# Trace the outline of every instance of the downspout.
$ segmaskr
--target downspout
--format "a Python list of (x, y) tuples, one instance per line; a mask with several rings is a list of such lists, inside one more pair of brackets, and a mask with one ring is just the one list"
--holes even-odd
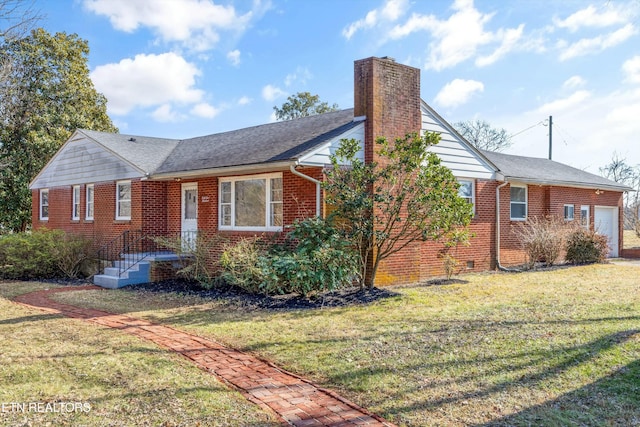
[(507, 185), (509, 183), (505, 181), (496, 188), (496, 234), (495, 238), (496, 246), (495, 250), (496, 252), (496, 266), (500, 271), (511, 272), (519, 272), (519, 270), (511, 269), (502, 266), (500, 262), (500, 236), (501, 232), (500, 221), (500, 189)]
[(290, 170), (293, 174), (316, 184), (316, 216), (320, 217), (321, 213), (321, 181), (307, 175), (303, 174), (295, 169), (296, 165), (290, 165)]

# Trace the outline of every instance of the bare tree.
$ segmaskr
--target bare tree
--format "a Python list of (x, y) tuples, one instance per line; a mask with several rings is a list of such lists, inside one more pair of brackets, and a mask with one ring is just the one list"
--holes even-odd
[(616, 182), (626, 185), (636, 190), (625, 194), (624, 207), (624, 229), (634, 229), (639, 238), (640, 235), (640, 164), (634, 167), (627, 164), (626, 159), (622, 158), (615, 151), (612, 157), (611, 162), (603, 167), (599, 168), (601, 175)]
[(489, 123), (482, 120), (456, 122), (453, 126), (466, 140), (479, 149), (498, 152), (508, 148), (511, 144), (510, 137), (505, 129), (500, 129), (492, 127)]
[(41, 17), (39, 13), (34, 7), (34, 1), (16, 0), (0, 0), (0, 41), (6, 40), (23, 36), (28, 32)]

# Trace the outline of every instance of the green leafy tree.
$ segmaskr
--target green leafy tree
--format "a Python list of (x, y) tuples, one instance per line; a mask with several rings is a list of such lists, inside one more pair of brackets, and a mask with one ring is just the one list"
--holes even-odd
[(299, 92), (296, 94), (288, 97), (286, 102), (280, 108), (273, 106), (277, 120), (288, 120), (335, 111), (339, 109), (337, 104), (330, 105), (326, 102), (320, 101), (319, 95), (312, 95), (308, 92)]
[(51, 35), (42, 29), (36, 29), (24, 37), (5, 39), (0, 46), (0, 57), (10, 61), (11, 70), (1, 82), (0, 95), (0, 230), (24, 231), (28, 226), (31, 218), (31, 198), (28, 184), (76, 129), (81, 128), (112, 132), (117, 132), (106, 112), (106, 98), (96, 91), (90, 78), (87, 64), (89, 49), (87, 42), (74, 34), (58, 33)]
[(362, 286), (373, 286), (380, 262), (416, 241), (432, 240), (447, 244), (454, 240), (461, 242), (468, 238), (468, 226), (472, 217), (472, 206), (458, 195), (459, 184), (453, 174), (429, 148), (439, 142), (440, 135), (428, 132), (422, 137), (414, 133), (391, 143), (384, 138), (377, 138), (376, 145), (379, 162), (366, 163), (357, 157), (361, 144), (356, 140), (343, 140), (335, 155), (331, 157), (332, 167), (328, 172), (324, 186), (327, 196), (327, 203), (333, 206), (332, 216), (353, 243), (361, 257), (360, 262)]
[(511, 145), (511, 139), (506, 130), (494, 128), (487, 122), (482, 120), (477, 120), (473, 121), (464, 121), (458, 122), (453, 125), (456, 130), (469, 142), (477, 148), (482, 150), (499, 152), (507, 148)]

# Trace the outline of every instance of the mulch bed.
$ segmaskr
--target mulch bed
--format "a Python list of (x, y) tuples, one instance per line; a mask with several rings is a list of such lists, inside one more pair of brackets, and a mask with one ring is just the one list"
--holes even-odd
[(184, 295), (195, 296), (205, 299), (224, 300), (237, 307), (245, 309), (293, 310), (316, 309), (326, 307), (344, 307), (371, 303), (383, 299), (398, 296), (398, 294), (389, 290), (376, 288), (365, 289), (353, 288), (341, 289), (321, 295), (315, 295), (307, 297), (292, 294), (286, 295), (274, 295), (268, 296), (251, 294), (238, 288), (224, 285), (210, 289), (204, 289), (197, 283), (184, 280), (168, 280), (160, 282), (136, 285), (123, 288), (124, 291), (135, 292), (171, 293)]

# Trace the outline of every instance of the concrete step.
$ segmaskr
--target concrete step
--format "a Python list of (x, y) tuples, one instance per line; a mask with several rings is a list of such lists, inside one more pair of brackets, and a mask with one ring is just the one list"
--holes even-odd
[[(93, 280), (96, 285), (107, 288), (114, 289), (135, 284), (148, 283), (150, 280), (150, 262), (143, 261), (131, 266), (131, 262), (127, 261), (114, 261), (115, 266), (105, 268), (104, 274), (99, 275), (95, 275)], [(124, 269), (131, 267), (120, 275), (119, 274), (121, 265)]]

